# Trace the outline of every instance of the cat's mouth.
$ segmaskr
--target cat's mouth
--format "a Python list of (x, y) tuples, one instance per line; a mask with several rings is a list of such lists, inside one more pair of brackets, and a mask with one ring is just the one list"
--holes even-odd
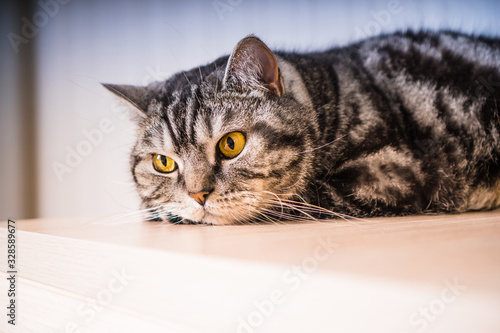
[(227, 215), (223, 214), (217, 214), (212, 212), (205, 208), (204, 207), (204, 212), (202, 217), (201, 217), (199, 221), (194, 221), (198, 224), (220, 225), (224, 225), (233, 224), (235, 223), (234, 219), (230, 219)]
[[(188, 209), (183, 209), (179, 211), (175, 209), (170, 210), (163, 218), (174, 224), (196, 224), (219, 225), (235, 224), (235, 220), (228, 217), (232, 214), (225, 214), (218, 211), (217, 207), (211, 207), (201, 206), (196, 208), (192, 207)], [(164, 212), (166, 211), (162, 209)]]
[(191, 216), (170, 218), (170, 222), (176, 224), (194, 224), (201, 225), (199, 224), (206, 225), (223, 225), (234, 224), (236, 221), (229, 219), (225, 216), (217, 215), (207, 212), (205, 212), (201, 217), (195, 216), (197, 217)]
[(248, 213), (244, 214), (241, 209), (241, 207), (221, 207), (207, 205), (189, 209), (187, 211), (179, 212), (174, 220), (170, 219), (171, 222), (179, 224), (196, 224), (219, 225), (227, 225), (238, 224), (244, 220), (247, 221), (252, 218)]
[[(255, 194), (244, 193), (238, 196), (234, 195), (228, 200), (222, 200), (215, 198), (209, 198), (204, 204), (200, 204), (191, 198), (185, 200), (174, 202), (161, 203), (157, 209), (159, 215), (157, 219), (176, 224), (197, 224), (220, 225), (231, 225), (245, 223), (255, 220), (260, 215), (264, 215), (259, 210), (260, 205)], [(264, 209), (266, 212), (270, 209)]]

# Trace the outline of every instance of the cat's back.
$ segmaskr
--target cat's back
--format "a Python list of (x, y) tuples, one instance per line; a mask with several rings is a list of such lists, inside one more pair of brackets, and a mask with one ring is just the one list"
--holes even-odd
[(424, 64), (454, 65), (456, 71), (460, 71), (469, 66), (478, 68), (483, 67), (500, 69), (500, 38), (465, 34), (457, 32), (447, 31), (434, 32), (424, 31), (415, 32), (409, 31), (375, 37), (358, 43), (346, 48), (349, 52), (355, 51), (364, 61), (366, 65), (372, 64), (376, 65), (394, 59), (409, 59), (404, 63), (406, 70), (429, 70), (418, 65)]
[(450, 186), (449, 191), (463, 192), (466, 200), (459, 210), (492, 208), (500, 205), (500, 114), (498, 104), (500, 100), (500, 39), (445, 31), (441, 32), (409, 32), (377, 37), (352, 46), (344, 50), (356, 67), (375, 88), (377, 94), (381, 95), (389, 101), (392, 110), (379, 110), (404, 120), (399, 134), (405, 139), (399, 143), (410, 148), (417, 160), (422, 160), (425, 173), (432, 175), (437, 170), (445, 175), (428, 180), (437, 183), (450, 175), (456, 176), (457, 187)]
[[(391, 153), (397, 152), (400, 156), (410, 160), (409, 166), (412, 175), (421, 179), (420, 190), (424, 202), (434, 202), (428, 209), (449, 211), (492, 208), (500, 205), (500, 114), (498, 105), (500, 101), (500, 39), (452, 32), (414, 32), (410, 31), (375, 37), (343, 47), (299, 56), (293, 55), (288, 58), (299, 67), (323, 121), (324, 142), (329, 142), (342, 137), (331, 149), (340, 158), (328, 172), (330, 179), (345, 179), (343, 172), (348, 167), (354, 170), (365, 170), (377, 180), (382, 173), (375, 168), (373, 161), (375, 157), (383, 161), (391, 160)], [(355, 180), (348, 193), (358, 193), (361, 200), (368, 200), (362, 194), (375, 184)], [(386, 191), (375, 196), (384, 199)]]

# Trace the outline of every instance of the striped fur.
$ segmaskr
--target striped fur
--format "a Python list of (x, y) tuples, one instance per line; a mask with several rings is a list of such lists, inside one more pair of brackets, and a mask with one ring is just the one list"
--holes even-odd
[[(500, 40), (448, 32), (407, 32), (377, 37), (356, 44), (323, 52), (303, 54), (280, 52), (269, 54), (264, 44), (255, 55), (251, 46), (238, 56), (246, 61), (237, 60), (238, 46), (230, 58), (223, 57), (208, 65), (177, 74), (168, 80), (143, 87), (104, 85), (142, 110), (137, 144), (132, 153), (132, 170), (144, 207), (154, 211), (158, 219), (189, 223), (227, 224), (253, 221), (274, 222), (284, 219), (310, 218), (385, 216), (490, 209), (500, 206)], [(242, 153), (233, 159), (221, 159), (216, 148), (221, 137), (232, 131), (244, 132), (248, 140)], [(178, 170), (171, 174), (160, 174), (152, 168), (152, 154), (164, 154), (178, 163)], [(207, 188), (213, 189), (203, 207), (187, 194)], [(271, 73), (266, 68), (268, 61), (275, 61), (280, 69)], [(253, 36), (252, 43), (262, 43)]]

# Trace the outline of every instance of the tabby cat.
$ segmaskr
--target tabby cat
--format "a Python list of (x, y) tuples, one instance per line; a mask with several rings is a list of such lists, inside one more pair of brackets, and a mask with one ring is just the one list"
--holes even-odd
[(177, 74), (163, 82), (156, 82), (145, 87), (105, 84), (106, 88), (127, 101), (140, 111), (137, 143), (131, 155), (133, 176), (145, 210), (151, 219), (181, 223), (227, 224), (327, 218), (348, 216), (361, 217), (437, 213), (453, 213), (500, 207), (500, 39), (468, 35), (452, 32), (413, 32), (409, 31), (375, 37), (345, 47), (304, 54), (272, 51), (259, 39), (252, 35), (240, 40), (231, 54), (205, 66)]

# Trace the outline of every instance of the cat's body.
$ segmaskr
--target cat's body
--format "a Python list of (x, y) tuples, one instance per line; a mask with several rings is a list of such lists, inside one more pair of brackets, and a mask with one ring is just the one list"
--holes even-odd
[[(224, 57), (209, 65), (178, 74), (165, 82), (153, 84), (147, 88), (106, 85), (109, 89), (133, 103), (146, 114), (141, 118), (138, 143), (132, 154), (134, 176), (145, 208), (150, 208), (162, 220), (222, 224), (253, 221), (273, 221), (295, 217), (384, 216), (491, 209), (500, 205), (500, 40), (474, 37), (449, 32), (437, 33), (410, 33), (377, 37), (347, 47), (309, 54), (273, 53), (256, 37), (248, 37), (238, 44), (230, 57)], [(167, 156), (176, 162), (174, 171), (154, 171), (151, 160), (157, 156)], [(227, 133), (230, 137), (243, 142), (244, 148), (233, 157), (226, 157), (220, 140), (227, 144)], [(235, 136), (231, 133), (243, 133), (243, 138)], [(229, 138), (231, 149), (235, 143)]]

